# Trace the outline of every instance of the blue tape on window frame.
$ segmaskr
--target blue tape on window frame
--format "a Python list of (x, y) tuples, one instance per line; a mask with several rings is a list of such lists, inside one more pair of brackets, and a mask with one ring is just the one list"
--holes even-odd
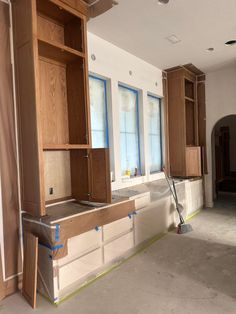
[(109, 148), (109, 134), (108, 111), (108, 102), (107, 85), (107, 80), (104, 78), (99, 77), (93, 74), (89, 74), (89, 78), (91, 78), (102, 82), (104, 86), (105, 100), (105, 128), (104, 132), (107, 134), (105, 134), (106, 140), (106, 147), (103, 148)]
[(60, 225), (58, 224), (56, 224), (55, 235), (55, 241), (58, 242), (60, 241)]
[(137, 89), (129, 87), (122, 83), (118, 83), (118, 88), (122, 88), (130, 91), (134, 93), (135, 94), (136, 102), (136, 118), (137, 128), (138, 146), (138, 163), (137, 167), (139, 172), (140, 177), (141, 176), (143, 175), (142, 171), (142, 167), (141, 150), (141, 141), (140, 126), (141, 128), (140, 121), (140, 107), (139, 109), (140, 103), (140, 91)]

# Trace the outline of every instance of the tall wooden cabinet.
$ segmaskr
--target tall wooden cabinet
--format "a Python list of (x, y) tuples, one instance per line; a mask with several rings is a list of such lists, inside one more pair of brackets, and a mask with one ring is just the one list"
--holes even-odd
[(204, 130), (202, 129), (205, 122), (205, 117), (201, 106), (205, 106), (205, 94), (203, 94), (203, 88), (201, 85), (201, 96), (198, 92), (198, 82), (205, 80), (204, 74), (192, 65), (186, 65), (166, 70), (167, 84), (167, 91), (166, 96), (168, 99), (168, 118), (169, 140), (169, 149), (170, 173), (172, 176), (183, 177), (197, 177), (202, 175), (203, 165), (202, 152), (204, 151), (205, 139)]
[(105, 149), (91, 149), (90, 117), (88, 87), (87, 34), (86, 28), (87, 18), (86, 14), (87, 9), (83, 1), (65, 0), (13, 0), (13, 14), (15, 51), (17, 70), (18, 102), (18, 109), (20, 136), (22, 195), (23, 209), (35, 216), (42, 216), (47, 214), (47, 204), (71, 199), (109, 203), (111, 199), (109, 160), (109, 152)]

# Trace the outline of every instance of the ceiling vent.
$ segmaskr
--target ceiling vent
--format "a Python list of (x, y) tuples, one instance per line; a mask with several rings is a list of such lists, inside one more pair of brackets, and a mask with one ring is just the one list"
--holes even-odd
[(172, 35), (168, 37), (165, 38), (172, 44), (176, 44), (181, 42), (181, 41), (176, 35)]

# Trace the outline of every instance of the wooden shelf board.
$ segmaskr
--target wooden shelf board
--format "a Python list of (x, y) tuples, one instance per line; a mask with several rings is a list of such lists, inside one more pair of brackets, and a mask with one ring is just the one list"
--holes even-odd
[(74, 9), (69, 7), (68, 5), (62, 2), (58, 3), (57, 0), (49, 0), (51, 1), (45, 0), (37, 0), (37, 11), (42, 14), (63, 24), (66, 24), (76, 17), (81, 19), (83, 18), (81, 13)]
[(43, 150), (68, 150), (85, 149), (90, 149), (91, 147), (91, 145), (85, 144), (46, 144), (44, 145), (43, 146)]
[(65, 63), (73, 62), (79, 58), (85, 58), (85, 54), (74, 49), (68, 47), (64, 45), (54, 42), (49, 41), (41, 38), (38, 38), (38, 47), (39, 55), (50, 59)]

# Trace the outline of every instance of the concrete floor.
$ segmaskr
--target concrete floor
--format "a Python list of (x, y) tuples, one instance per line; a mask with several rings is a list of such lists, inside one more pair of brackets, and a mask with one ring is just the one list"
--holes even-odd
[[(236, 197), (231, 197), (218, 201), (214, 209), (205, 210), (191, 221), (194, 232), (182, 236), (170, 233), (147, 249), (104, 277), (85, 289), (76, 296), (56, 308), (39, 296), (38, 301), (38, 307), (35, 313), (45, 314), (50, 313), (111, 314), (152, 314), (167, 314), (171, 313), (178, 314), (205, 314), (225, 314), (236, 313)], [(33, 312), (19, 293), (6, 299), (1, 303), (0, 312), (5, 314), (10, 313), (25, 314)]]

